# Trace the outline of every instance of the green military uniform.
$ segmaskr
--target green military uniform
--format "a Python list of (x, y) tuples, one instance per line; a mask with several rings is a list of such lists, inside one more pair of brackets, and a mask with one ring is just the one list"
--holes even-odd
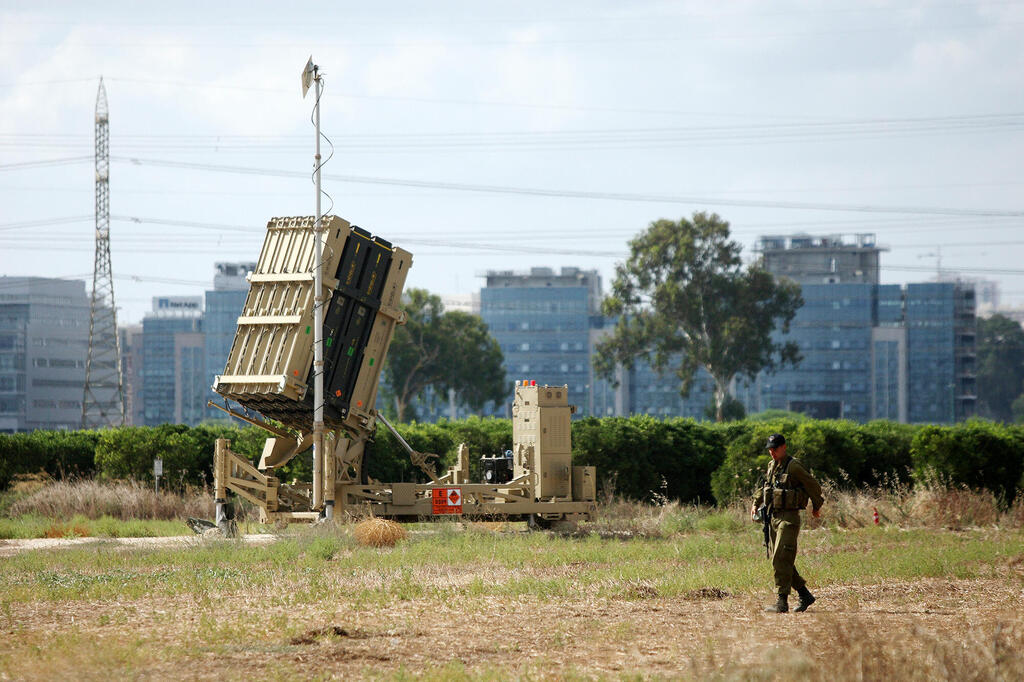
[(788, 455), (778, 462), (773, 459), (768, 469), (765, 484), (757, 495), (755, 506), (759, 507), (766, 502), (771, 506), (771, 525), (770, 530), (771, 556), (777, 593), (781, 596), (787, 596), (792, 589), (803, 591), (807, 583), (795, 567), (798, 534), (801, 526), (800, 510), (805, 508), (809, 498), (815, 511), (823, 505), (821, 486), (797, 460)]

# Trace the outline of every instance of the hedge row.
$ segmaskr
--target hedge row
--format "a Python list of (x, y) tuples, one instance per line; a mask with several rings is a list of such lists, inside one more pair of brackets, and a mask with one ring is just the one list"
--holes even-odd
[[(686, 502), (724, 502), (749, 494), (769, 462), (763, 443), (772, 432), (785, 433), (791, 452), (819, 476), (850, 486), (913, 482), (936, 476), (949, 483), (991, 490), (1008, 503), (1024, 485), (1024, 427), (977, 421), (951, 426), (914, 426), (881, 421), (860, 425), (851, 422), (783, 419), (712, 424), (680, 418), (661, 420), (646, 416), (582, 419), (573, 423), (573, 463), (598, 467), (599, 483), (623, 496), (645, 500), (660, 495)], [(215, 438), (231, 438), (233, 450), (255, 458), (260, 454), (266, 433), (254, 427), (164, 425), (159, 427), (125, 427), (100, 431), (46, 432), (0, 435), (0, 489), (7, 487), (15, 474), (41, 471), (57, 476), (74, 474), (152, 480), (152, 459), (163, 458), (164, 478), (170, 484), (210, 483)], [(454, 463), (459, 442), (469, 444), (473, 480), (479, 480), (479, 456), (499, 454), (512, 447), (511, 423), (506, 420), (470, 418), (462, 421), (399, 425), (403, 437), (416, 451), (438, 453), (438, 472)], [(367, 474), (382, 481), (425, 480), (390, 433), (381, 428), (367, 450)], [(310, 479), (308, 457), (301, 457), (281, 473), (283, 478)]]

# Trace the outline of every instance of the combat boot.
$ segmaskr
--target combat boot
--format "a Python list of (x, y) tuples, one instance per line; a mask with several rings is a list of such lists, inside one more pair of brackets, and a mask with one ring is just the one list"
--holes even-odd
[(765, 611), (771, 613), (784, 613), (788, 612), (788, 595), (779, 594), (775, 605), (766, 607)]
[(812, 593), (804, 586), (797, 590), (799, 597), (798, 605), (794, 609), (795, 612), (804, 612), (812, 604), (816, 601), (816, 600)]

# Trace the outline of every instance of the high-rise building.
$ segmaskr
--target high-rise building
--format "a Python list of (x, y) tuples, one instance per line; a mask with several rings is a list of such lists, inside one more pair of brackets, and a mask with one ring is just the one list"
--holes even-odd
[(856, 235), (852, 241), (839, 237), (762, 237), (759, 243), (766, 267), (774, 274), (787, 276), (801, 283), (804, 306), (798, 310), (786, 340), (797, 341), (803, 358), (799, 365), (770, 374), (762, 373), (742, 396), (749, 412), (773, 408), (792, 410), (820, 418), (842, 418), (863, 422), (874, 418), (908, 422), (951, 423), (974, 415), (974, 346), (975, 324), (974, 291), (970, 284), (940, 283), (885, 285), (878, 284), (878, 254), (873, 235)]
[(126, 405), (126, 424), (131, 425), (144, 425), (143, 383), (142, 377), (143, 365), (143, 325), (131, 325), (119, 329), (123, 383)]
[(505, 362), (506, 377), (510, 387), (518, 380), (532, 380), (541, 385), (569, 385), (571, 402), (577, 405), (579, 415), (590, 415), (600, 411), (594, 407), (591, 330), (604, 324), (600, 313), (601, 291), (600, 277), (596, 270), (585, 271), (574, 267), (563, 267), (559, 272), (547, 267), (534, 267), (527, 272), (489, 271), (484, 275), (486, 283), (480, 294), (480, 314), (501, 347)]
[(911, 401), (909, 415), (911, 422), (932, 422), (945, 423), (959, 421), (976, 415), (975, 358), (975, 342), (976, 326), (973, 289), (970, 284), (946, 283), (909, 284), (906, 293), (906, 318), (908, 341), (908, 366)]
[(39, 429), (76, 429), (80, 426), (89, 330), (89, 302), (84, 281), (33, 277), (1, 277), (0, 282), (0, 432), (15, 432)]
[(224, 371), (236, 331), (238, 318), (242, 314), (249, 288), (247, 274), (255, 269), (256, 262), (215, 263), (214, 289), (205, 291), (205, 310), (203, 324), (205, 339), (205, 364), (203, 370), (205, 385), (204, 408), (209, 419), (227, 419), (227, 415), (217, 408), (205, 408), (205, 401), (214, 400), (222, 404), (224, 399), (212, 390), (214, 378)]
[(153, 310), (143, 318), (143, 424), (153, 426), (165, 423), (181, 423), (195, 425), (204, 418), (208, 388), (205, 384), (205, 343), (202, 333), (202, 297), (178, 296), (166, 296), (153, 298)]
[(766, 409), (790, 410), (825, 419), (850, 419), (863, 422), (874, 418), (873, 407), (872, 355), (876, 285), (860, 283), (846, 284), (805, 284), (801, 287), (804, 303), (792, 321), (790, 335), (775, 334), (776, 341), (795, 341), (799, 346), (803, 360), (794, 368), (788, 367), (771, 374), (762, 373), (755, 385), (759, 392), (759, 403), (748, 407), (748, 411), (762, 411)]
[(505, 358), (506, 375), (510, 385), (516, 380), (536, 380), (538, 384), (569, 385), (570, 399), (576, 405), (580, 416), (619, 416), (635, 414), (703, 418), (713, 395), (713, 382), (704, 370), (699, 372), (688, 397), (680, 396), (680, 380), (670, 371), (659, 375), (645, 360), (639, 359), (632, 368), (619, 368), (614, 382), (597, 377), (592, 360), (598, 342), (613, 331), (614, 323), (599, 312), (602, 294), (600, 277), (596, 271), (564, 266), (557, 274), (552, 268), (534, 267), (527, 272), (491, 271), (486, 273), (486, 285), (480, 293), (481, 314), (494, 337), (498, 340)]

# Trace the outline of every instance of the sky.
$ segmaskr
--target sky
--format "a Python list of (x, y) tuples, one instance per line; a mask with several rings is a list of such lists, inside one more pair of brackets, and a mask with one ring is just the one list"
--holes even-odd
[(312, 93), (303, 99), (299, 75), (310, 55), (325, 79), (320, 122), (334, 152), (323, 168), (324, 208), (414, 253), (408, 284), (448, 296), (478, 292), (485, 271), (573, 266), (601, 271), (606, 291), (630, 240), (655, 220), (712, 211), (728, 221), (748, 260), (760, 235), (874, 233), (882, 246), (882, 281), (895, 284), (933, 279), (938, 269), (999, 282), (1004, 305), (1024, 306), (1024, 1), (926, 2), (776, 0), (772, 2), (371, 2), (77, 2), (2, 0), (0, 4), (0, 275), (91, 278), (94, 259), (94, 111), (101, 76), (109, 104), (111, 255), (119, 324), (139, 323), (156, 295), (200, 295), (211, 287), (216, 261), (256, 261), (270, 217), (314, 214)]

